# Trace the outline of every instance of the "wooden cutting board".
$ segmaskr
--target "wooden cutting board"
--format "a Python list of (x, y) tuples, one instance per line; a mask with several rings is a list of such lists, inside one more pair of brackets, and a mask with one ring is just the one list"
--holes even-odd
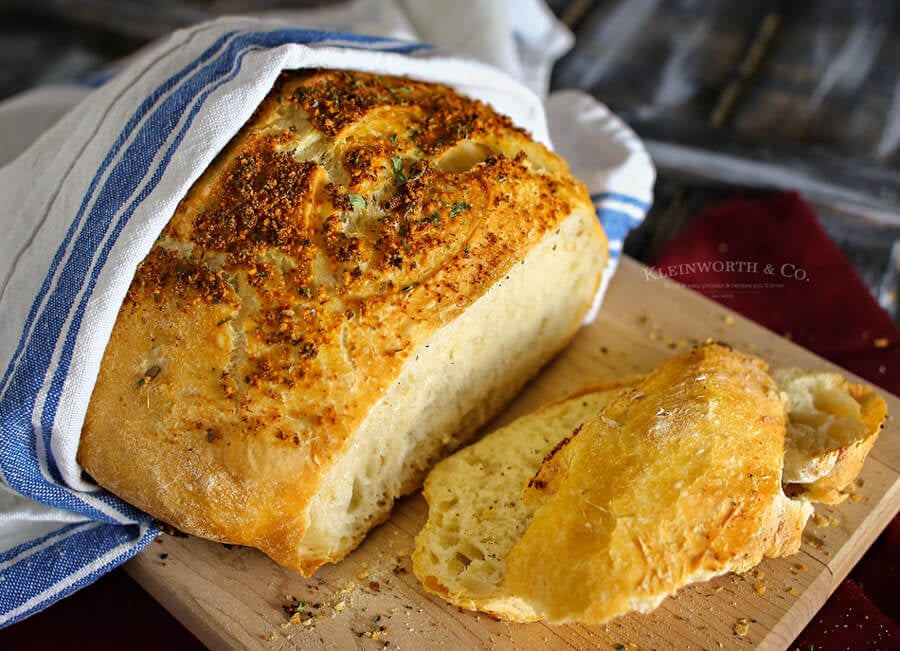
[[(818, 506), (805, 532), (801, 553), (786, 559), (769, 559), (743, 576), (730, 575), (684, 589), (649, 615), (626, 615), (604, 626), (511, 624), (454, 608), (424, 591), (411, 571), (409, 554), (427, 511), (419, 493), (399, 501), (390, 520), (375, 530), (355, 552), (339, 564), (322, 568), (308, 579), (280, 567), (257, 551), (186, 537), (164, 536), (125, 566), (132, 576), (207, 645), (213, 648), (286, 649), (544, 649), (787, 648), (900, 508), (900, 432), (895, 418), (900, 412), (900, 400), (885, 394), (891, 416), (868, 460), (852, 498), (837, 507)], [(677, 284), (648, 275), (638, 263), (625, 259), (614, 277), (597, 322), (583, 329), (569, 347), (516, 400), (491, 428), (590, 383), (647, 370), (666, 356), (707, 338), (729, 342), (743, 351), (758, 354), (774, 366), (795, 365), (818, 370), (834, 369), (833, 365)], [(292, 603), (300, 612), (290, 619), (284, 608)]]

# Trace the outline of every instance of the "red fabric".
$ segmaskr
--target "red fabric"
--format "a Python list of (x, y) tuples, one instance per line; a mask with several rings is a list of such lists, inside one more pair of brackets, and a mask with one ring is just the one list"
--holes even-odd
[[(661, 274), (685, 284), (741, 314), (895, 394), (900, 395), (900, 352), (898, 331), (888, 314), (883, 311), (853, 268), (819, 224), (814, 214), (797, 193), (781, 193), (754, 200), (740, 198), (710, 208), (691, 222), (662, 249), (651, 265)], [(900, 603), (894, 591), (900, 582), (900, 517), (895, 519), (790, 648), (809, 649), (900, 649)]]
[[(796, 193), (781, 193), (759, 200), (737, 199), (711, 208), (690, 223), (666, 245), (653, 262), (653, 267), (662, 273), (713, 298), (729, 308), (782, 335), (895, 394), (900, 395), (900, 353), (897, 328), (875, 300), (852, 266), (820, 226), (814, 214)], [(731, 262), (733, 271), (703, 271), (697, 268), (716, 262), (721, 266)], [(753, 289), (742, 286), (747, 284), (770, 285)]]

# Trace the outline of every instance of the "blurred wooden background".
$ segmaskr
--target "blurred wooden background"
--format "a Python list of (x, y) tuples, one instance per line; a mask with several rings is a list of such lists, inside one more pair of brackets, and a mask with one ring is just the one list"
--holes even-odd
[[(800, 2), (781, 0), (549, 0), (552, 10), (575, 32), (576, 45), (555, 67), (552, 88), (577, 87), (591, 92), (626, 120), (644, 139), (659, 169), (655, 204), (644, 225), (629, 238), (625, 252), (642, 261), (650, 260), (662, 244), (705, 206), (732, 197), (739, 191), (750, 194), (771, 189), (795, 189), (812, 205), (824, 227), (852, 261), (874, 295), (897, 321), (900, 242), (900, 4), (891, 0), (815, 0)], [(195, 0), (187, 2), (165, 0), (0, 0), (0, 100), (42, 83), (65, 82), (95, 73), (153, 38), (175, 28), (219, 14), (331, 4), (328, 0)]]

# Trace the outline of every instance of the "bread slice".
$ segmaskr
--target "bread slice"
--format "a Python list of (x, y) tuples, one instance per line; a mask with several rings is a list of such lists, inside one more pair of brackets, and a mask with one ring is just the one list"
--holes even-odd
[(810, 372), (795, 368), (774, 370), (773, 377), (780, 390), (787, 395), (790, 407), (787, 432), (783, 481), (788, 494), (813, 501), (833, 504), (843, 502), (847, 497), (849, 488), (863, 466), (866, 457), (877, 439), (887, 415), (887, 405), (871, 386), (851, 383), (838, 373)]
[(587, 192), (558, 157), (490, 107), (443, 86), (411, 79), (335, 70), (286, 71), (248, 123), (191, 188), (134, 277), (106, 350), (83, 427), (78, 460), (99, 484), (160, 519), (188, 533), (224, 542), (257, 547), (280, 563), (306, 574), (347, 554), (371, 528), (388, 517), (395, 498), (418, 487), (430, 465), (464, 442), (573, 337), (594, 300), (608, 257), (606, 240)]
[[(714, 345), (670, 360), (648, 376), (593, 390), (547, 406), (491, 434), (440, 463), (425, 481), (425, 497), (429, 504), (428, 521), (416, 540), (413, 570), (427, 588), (459, 607), (480, 610), (512, 621), (532, 621), (550, 616), (551, 621), (601, 621), (627, 610), (649, 610), (681, 586), (727, 571), (744, 571), (766, 556), (786, 555), (795, 552), (811, 508), (807, 500), (790, 501), (781, 493), (781, 440), (796, 457), (800, 445), (809, 459), (831, 454), (802, 437), (785, 437), (785, 397), (798, 403), (789, 407), (795, 415), (804, 412), (798, 385), (808, 388), (822, 382), (844, 396), (829, 396), (838, 405), (851, 395), (860, 396), (860, 414), (883, 413), (871, 388), (851, 385), (828, 373), (776, 372), (781, 395), (759, 361)], [(842, 441), (861, 428), (847, 424)], [(587, 450), (578, 451), (573, 443), (593, 441)], [(540, 508), (545, 526), (532, 523)], [(519, 575), (510, 579), (509, 559)], [(721, 517), (720, 504), (732, 509)], [(597, 546), (607, 549), (598, 561)], [(568, 500), (559, 504), (561, 491)]]
[(485, 612), (508, 620), (531, 621), (541, 618), (525, 601), (508, 593), (505, 588), (506, 558), (529, 524), (537, 506), (522, 499), (524, 489), (543, 459), (583, 422), (601, 410), (626, 383), (612, 383), (588, 389), (564, 400), (549, 404), (515, 421), (442, 461), (429, 474), (424, 485), (424, 495), (429, 505), (429, 519), (416, 539), (413, 561), (414, 572), (427, 588), (458, 607)]

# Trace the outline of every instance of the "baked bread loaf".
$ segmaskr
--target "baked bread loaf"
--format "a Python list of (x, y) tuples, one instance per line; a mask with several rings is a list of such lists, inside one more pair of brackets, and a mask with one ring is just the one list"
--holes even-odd
[(870, 386), (851, 383), (838, 373), (814, 373), (795, 368), (776, 369), (772, 375), (778, 386), (788, 397), (789, 411), (783, 480), (787, 494), (822, 503), (835, 504), (844, 501), (869, 452), (877, 439), (887, 415), (887, 404)]
[(280, 563), (306, 574), (345, 555), (388, 515), (395, 498), (418, 487), (429, 466), (468, 439), (573, 336), (591, 305), (607, 260), (606, 241), (585, 188), (571, 176), (564, 162), (490, 107), (437, 84), (362, 73), (322, 70), (284, 73), (254, 115), (187, 194), (135, 276), (106, 349), (84, 425), (77, 459), (99, 484), (179, 530), (220, 541), (257, 547)]
[[(787, 457), (804, 458), (807, 466), (823, 467), (834, 454), (834, 441), (843, 441), (840, 454), (870, 444), (884, 417), (883, 400), (869, 387), (850, 384), (836, 374), (789, 370), (775, 372), (776, 386), (760, 361), (713, 343), (665, 362), (648, 376), (583, 392), (525, 416), (440, 462), (425, 481), (424, 495), (429, 505), (428, 520), (416, 540), (413, 569), (426, 588), (459, 607), (484, 611), (504, 619), (600, 622), (630, 610), (648, 611), (681, 586), (729, 571), (744, 572), (765, 557), (796, 552), (815, 491), (807, 491), (801, 500), (790, 500), (781, 491), (782, 464)], [(827, 440), (813, 430), (797, 428), (785, 413), (802, 420), (813, 404), (830, 413), (831, 433)], [(865, 457), (854, 455), (857, 473)]]

